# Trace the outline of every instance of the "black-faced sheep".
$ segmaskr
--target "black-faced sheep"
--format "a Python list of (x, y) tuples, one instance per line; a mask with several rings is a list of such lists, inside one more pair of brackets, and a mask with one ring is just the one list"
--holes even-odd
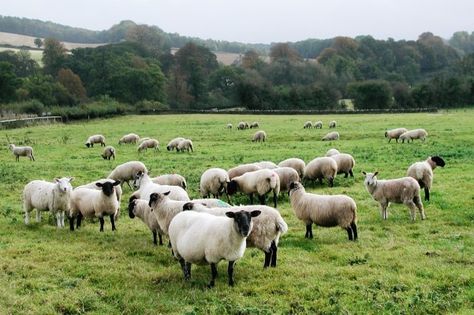
[(424, 161), (414, 163), (408, 168), (407, 172), (407, 176), (412, 177), (417, 180), (421, 188), (424, 188), (425, 196), (425, 200), (429, 202), (430, 196), (430, 190), (432, 186), (433, 178), (433, 170), (438, 166), (445, 167), (445, 161), (441, 157), (437, 156), (433, 156)]
[(100, 146), (106, 146), (105, 141), (105, 137), (102, 135), (92, 135), (94, 136), (90, 136), (85, 143), (85, 144), (89, 149), (89, 147), (93, 147), (94, 144), (99, 143), (102, 145)]

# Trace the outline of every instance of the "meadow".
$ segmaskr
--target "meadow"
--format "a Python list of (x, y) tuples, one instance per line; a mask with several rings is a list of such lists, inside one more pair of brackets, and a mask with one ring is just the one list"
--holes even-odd
[[(274, 314), (379, 314), (383, 313), (410, 314), (442, 313), (472, 314), (474, 307), (474, 162), (474, 109), (462, 109), (448, 112), (378, 115), (272, 116), (218, 115), (181, 115), (131, 116), (1, 131), (0, 170), (0, 314)], [(307, 191), (323, 194), (348, 194), (358, 205), (359, 241), (349, 242), (345, 231), (339, 228), (315, 228), (313, 240), (304, 239), (305, 225), (296, 219), (285, 193), (279, 197), (279, 209), (290, 230), (280, 239), (278, 267), (263, 270), (263, 252), (249, 248), (235, 267), (236, 286), (228, 287), (224, 263), (218, 264), (219, 276), (213, 289), (206, 289), (211, 274), (209, 266), (194, 266), (191, 282), (184, 282), (180, 267), (166, 246), (153, 246), (151, 232), (138, 220), (128, 218), (126, 201), (131, 191), (125, 185), (121, 216), (117, 223), (117, 231), (113, 232), (107, 219), (104, 233), (100, 233), (98, 222), (86, 222), (80, 230), (57, 229), (53, 217), (44, 213), (42, 223), (24, 224), (21, 203), (21, 193), (25, 184), (34, 179), (51, 180), (55, 177), (74, 176), (73, 187), (107, 176), (114, 167), (129, 160), (140, 160), (147, 165), (153, 175), (176, 172), (187, 177), (190, 197), (197, 197), (200, 174), (209, 167), (229, 168), (238, 164), (263, 160), (278, 162), (289, 157), (298, 157), (308, 162), (334, 147), (356, 158), (355, 178), (336, 177), (334, 188), (306, 182)], [(427, 219), (410, 222), (408, 209), (402, 205), (390, 205), (388, 221), (381, 220), (378, 205), (364, 189), (362, 171), (380, 171), (379, 179), (405, 176), (408, 165), (425, 159), (430, 155), (441, 155), (448, 165), (436, 170), (430, 203), (423, 201)], [(383, 136), (386, 128), (426, 128), (429, 134), (426, 142), (390, 143)], [(134, 145), (117, 145), (119, 137), (130, 132), (159, 139), (161, 151), (138, 154)], [(89, 149), (83, 145), (87, 137), (97, 133), (105, 134), (107, 142), (117, 148), (117, 160), (102, 160), (100, 146)], [(260, 122), (260, 129), (267, 131), (268, 141), (264, 143), (251, 143), (252, 130), (237, 131), (235, 127), (240, 120)], [(166, 143), (175, 136), (191, 137), (195, 146), (195, 153), (166, 152)], [(34, 146), (36, 163), (23, 158), (17, 163), (7, 148), (7, 142)], [(337, 120), (341, 140), (334, 142), (323, 142), (319, 139), (329, 131), (326, 124), (333, 119)], [(323, 120), (323, 130), (302, 129), (305, 120)], [(237, 203), (249, 203), (246, 196), (235, 198)], [(224, 128), (230, 121), (234, 126), (233, 131)]]

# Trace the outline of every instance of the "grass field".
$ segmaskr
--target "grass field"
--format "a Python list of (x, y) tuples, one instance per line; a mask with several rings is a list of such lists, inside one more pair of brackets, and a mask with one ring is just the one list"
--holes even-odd
[[(151, 314), (166, 313), (189, 314), (268, 314), (272, 313), (369, 314), (391, 313), (430, 314), (439, 313), (472, 314), (474, 307), (474, 170), (474, 109), (427, 114), (290, 116), (189, 115), (131, 116), (62, 125), (42, 126), (0, 132), (3, 145), (0, 154), (0, 314)], [(166, 246), (154, 247), (150, 233), (140, 221), (128, 218), (125, 200), (115, 233), (107, 220), (104, 233), (99, 233), (98, 223), (87, 222), (79, 231), (57, 230), (52, 217), (43, 214), (43, 222), (24, 226), (21, 208), (21, 190), (32, 179), (50, 180), (58, 176), (75, 176), (74, 186), (104, 177), (117, 165), (129, 160), (141, 159), (155, 174), (177, 172), (187, 177), (190, 197), (197, 197), (200, 174), (209, 167), (229, 168), (240, 163), (264, 160), (278, 161), (295, 156), (308, 161), (325, 153), (331, 146), (351, 154), (356, 158), (355, 179), (337, 177), (333, 189), (315, 184), (307, 186), (307, 190), (324, 194), (346, 193), (357, 201), (359, 218), (359, 241), (354, 243), (347, 240), (347, 233), (339, 228), (315, 228), (313, 241), (304, 238), (305, 225), (296, 219), (284, 193), (279, 200), (279, 209), (289, 226), (289, 232), (281, 238), (278, 268), (263, 270), (263, 252), (249, 248), (235, 267), (236, 287), (228, 287), (224, 263), (219, 264), (220, 275), (213, 290), (205, 288), (211, 275), (209, 266), (194, 266), (192, 280), (185, 284), (178, 262), (172, 258)], [(380, 171), (379, 178), (402, 177), (411, 163), (424, 159), (431, 154), (441, 155), (448, 164), (436, 170), (431, 202), (424, 202), (427, 221), (410, 222), (407, 207), (391, 204), (389, 220), (381, 221), (377, 204), (364, 189), (361, 171)], [(385, 128), (402, 127), (425, 127), (429, 133), (428, 141), (407, 144), (387, 143), (383, 136)], [(134, 146), (117, 145), (118, 138), (129, 132), (159, 138), (162, 152), (138, 155)], [(108, 162), (99, 158), (100, 146), (88, 150), (83, 144), (88, 135), (102, 132), (117, 149), (117, 160)], [(225, 130), (228, 121), (235, 125), (241, 120), (258, 121), (268, 135), (268, 142), (259, 145), (250, 141), (253, 131)], [(36, 153), (36, 163), (22, 159), (17, 164), (7, 148), (7, 136), (13, 143), (33, 145)], [(175, 136), (191, 137), (197, 150), (190, 154), (165, 151), (165, 144)], [(336, 118), (341, 140), (331, 143), (318, 141), (328, 131), (326, 123)], [(304, 121), (320, 119), (325, 123), (324, 130), (303, 130)], [(124, 200), (128, 199), (130, 189), (124, 188)], [(236, 200), (247, 204), (247, 198), (241, 197)]]

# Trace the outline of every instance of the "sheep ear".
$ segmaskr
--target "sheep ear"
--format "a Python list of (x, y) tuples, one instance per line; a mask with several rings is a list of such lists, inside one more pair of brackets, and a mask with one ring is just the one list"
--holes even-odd
[(57, 184), (58, 183), (60, 182), (60, 178), (56, 178), (58, 177), (54, 178), (54, 180)]
[(373, 176), (377, 176), (379, 172), (377, 171), (376, 171)]
[(98, 187), (103, 187), (103, 184), (99, 182), (97, 182), (94, 184)]
[(362, 174), (365, 176), (368, 174), (364, 171), (362, 171)]
[(187, 202), (189, 203), (185, 203), (183, 206), (183, 211), (192, 210), (194, 205), (192, 202)]
[(116, 180), (113, 184), (113, 186), (116, 186), (120, 184), (121, 182), (118, 180)]
[(230, 218), (235, 218), (235, 213), (231, 211), (229, 211), (225, 213), (226, 216)]
[(259, 210), (255, 210), (251, 212), (250, 213), (251, 217), (256, 217), (260, 215), (261, 213), (261, 211)]
[(69, 182), (71, 182), (76, 178), (73, 177), (69, 177)]
[(152, 207), (152, 203), (156, 201), (158, 199), (158, 195), (157, 193), (153, 193), (150, 195), (150, 199), (148, 204), (150, 208)]
[(163, 193), (163, 195), (168, 196), (170, 193), (170, 191), (166, 191), (168, 192)]

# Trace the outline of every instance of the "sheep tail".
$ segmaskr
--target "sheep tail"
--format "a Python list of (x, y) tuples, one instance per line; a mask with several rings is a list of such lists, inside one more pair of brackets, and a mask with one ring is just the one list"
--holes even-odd
[(277, 219), (276, 226), (277, 230), (281, 232), (281, 234), (285, 234), (288, 230), (288, 226), (286, 222), (281, 218), (281, 217)]

